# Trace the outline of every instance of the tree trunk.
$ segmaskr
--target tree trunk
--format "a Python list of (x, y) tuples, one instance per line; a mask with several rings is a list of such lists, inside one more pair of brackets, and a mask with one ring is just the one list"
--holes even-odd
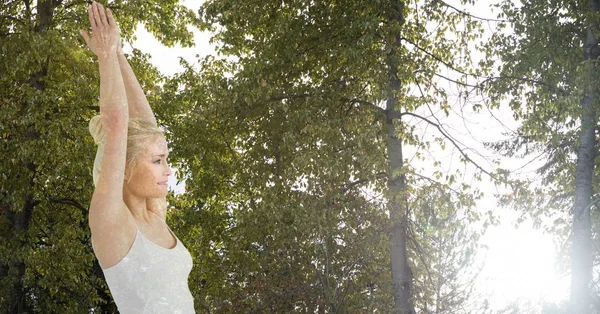
[[(412, 272), (408, 263), (407, 246), (408, 211), (405, 175), (403, 173), (402, 141), (397, 134), (402, 123), (399, 114), (399, 98), (401, 84), (398, 74), (398, 64), (397, 59), (401, 49), (401, 40), (400, 35), (397, 31), (389, 38), (390, 52), (387, 58), (387, 64), (389, 72), (389, 93), (386, 105), (387, 147), (389, 173), (388, 178), (388, 202), (387, 207), (390, 214), (390, 253), (394, 298), (394, 314), (415, 314), (412, 291)], [(391, 1), (390, 20), (398, 22), (402, 26), (403, 18), (403, 3), (399, 1)]]
[[(8, 274), (8, 269), (16, 269), (16, 277), (8, 294), (10, 305), (8, 309), (10, 313), (26, 313), (32, 310), (29, 306), (27, 299), (28, 289), (23, 284), (23, 278), (25, 274), (26, 266), (23, 261), (19, 260), (14, 263), (10, 263), (2, 267), (7, 269), (7, 275), (12, 276)], [(35, 204), (30, 195), (28, 195), (23, 209), (15, 214), (10, 211), (7, 211), (7, 219), (12, 223), (14, 232), (15, 235), (24, 236), (28, 228), (33, 208)]]
[[(586, 61), (587, 77), (587, 85), (584, 90), (585, 94), (581, 102), (581, 132), (579, 138), (577, 157), (575, 188), (575, 196), (573, 214), (572, 259), (572, 270), (570, 304), (569, 313), (576, 313), (585, 314), (591, 312), (591, 304), (590, 285), (592, 277), (592, 240), (590, 214), (591, 200), (593, 193), (592, 184), (595, 154), (595, 128), (598, 122), (595, 107), (597, 100), (597, 67), (594, 63), (598, 57), (598, 41), (593, 34), (596, 29), (593, 22), (589, 22), (584, 47), (584, 56)], [(591, 15), (595, 16), (599, 10), (600, 0), (589, 0), (589, 7)]]
[[(394, 120), (395, 112), (394, 108), (398, 103), (398, 99), (394, 96), (390, 96), (387, 101), (386, 109), (388, 134), (387, 139), (387, 147), (389, 170), (388, 188), (389, 192), (387, 205), (390, 215), (391, 234), (390, 239), (390, 253), (395, 306), (394, 312), (400, 314), (415, 314), (412, 298), (412, 272), (408, 264), (407, 247), (407, 215), (408, 215), (405, 177), (402, 173), (403, 169), (402, 142), (398, 137), (396, 126), (401, 124), (400, 118)], [(399, 80), (396, 78), (392, 85), (399, 86)]]

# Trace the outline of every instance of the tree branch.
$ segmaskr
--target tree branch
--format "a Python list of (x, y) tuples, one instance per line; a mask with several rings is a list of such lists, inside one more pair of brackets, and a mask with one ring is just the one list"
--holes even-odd
[(50, 202), (60, 204), (64, 204), (73, 206), (83, 211), (87, 211), (87, 208), (82, 205), (78, 202), (72, 199), (62, 198), (58, 199), (50, 199)]
[[(564, 96), (568, 96), (569, 93), (563, 89), (558, 88), (542, 81), (537, 80), (529, 78), (508, 76), (490, 77), (486, 77), (479, 75), (471, 73), (467, 73), (463, 71), (458, 69), (451, 64), (443, 60), (439, 57), (428, 51), (422, 47), (411, 41), (406, 38), (402, 37), (401, 39), (409, 43), (419, 50), (423, 52), (427, 55), (454, 71), (461, 74), (478, 78), (485, 78), (485, 80), (477, 86), (473, 86), (471, 87), (479, 88), (487, 82), (492, 80), (509, 79), (517, 80), (535, 84), (536, 85), (540, 85), (552, 90), (556, 91), (560, 93)], [(448, 78), (436, 73), (435, 75), (446, 79), (452, 81)], [(467, 86), (471, 86), (471, 85), (465, 85)], [(463, 85), (465, 84), (459, 83)]]
[(444, 184), (433, 179), (429, 177), (422, 175), (418, 173), (411, 173), (411, 175), (413, 175), (422, 179), (426, 181), (428, 181), (441, 191), (445, 193), (448, 189), (449, 190), (457, 195), (463, 194), (462, 193), (451, 187), (446, 184)]
[(478, 169), (492, 178), (497, 179), (495, 175), (488, 171), (483, 168), (467, 155), (463, 148), (459, 146), (457, 142), (438, 124), (420, 115), (410, 112), (404, 112), (396, 114), (399, 116), (412, 116), (422, 120), (426, 122), (437, 129), (446, 139), (450, 141), (455, 148), (457, 148), (461, 155)]
[(18, 18), (8, 15), (1, 15), (0, 18), (4, 19), (8, 19), (16, 22), (23, 23), (24, 21)]
[[(74, 6), (83, 4), (87, 4), (89, 2), (87, 1), (75, 1), (71, 3), (64, 6), (64, 9), (67, 9)], [(109, 7), (108, 5), (107, 7)]]
[(26, 16), (28, 20), (28, 22), (31, 22), (31, 13), (30, 0), (23, 0), (25, 6), (25, 10)]
[(440, 0), (437, 0), (440, 2), (445, 6), (450, 8), (463, 15), (474, 18), (479, 20), (493, 22), (508, 22), (507, 20), (503, 20), (490, 18), (484, 18), (473, 15), (465, 11), (463, 11), (449, 4), (444, 1)]
[(297, 99), (304, 98), (312, 96), (311, 94), (306, 93), (304, 94), (295, 94), (283, 95), (273, 96), (269, 98), (269, 101), (278, 101), (290, 99)]
[(353, 99), (342, 97), (341, 100), (345, 102), (362, 104), (368, 106), (377, 108), (381, 109), (383, 108), (378, 107), (374, 104), (368, 101), (354, 98)]
[[(435, 285), (432, 280), (433, 277), (431, 269), (428, 264), (424, 257), (426, 255), (425, 254), (419, 242), (416, 238), (413, 228), (409, 227), (407, 231), (408, 235), (409, 234), (408, 238), (411, 243), (412, 243), (414, 247), (417, 252), (416, 256), (421, 260), (422, 264), (426, 270), (427, 276), (426, 276), (432, 286), (436, 286)], [(409, 221), (409, 225), (417, 227), (416, 223), (412, 221)]]
[(441, 58), (428, 51), (417, 44), (408, 39), (404, 37), (401, 37), (400, 40), (403, 40), (414, 46), (416, 48), (437, 61), (443, 64), (447, 67), (461, 74), (473, 76), (475, 76), (475, 75), (468, 73), (465, 72), (456, 68), (456, 67), (445, 61)]
[[(343, 194), (347, 193), (348, 191), (357, 185), (359, 185), (363, 183), (371, 181), (374, 178), (362, 178), (364, 179), (359, 179), (354, 181), (347, 184), (346, 184), (344, 189)], [(387, 177), (387, 173), (383, 172), (378, 172), (380, 173), (375, 174), (375, 179), (380, 179), (385, 178)]]
[(453, 83), (467, 87), (471, 87), (475, 89), (480, 89), (482, 88), (481, 84), (475, 85), (470, 84), (457, 81), (443, 75), (436, 73), (434, 73), (434, 75), (441, 78)]
[(551, 90), (558, 92), (563, 96), (568, 96), (571, 94), (565, 90), (551, 85), (545, 82), (529, 78), (524, 77), (504, 76), (499, 76), (497, 77), (489, 77), (484, 80), (480, 85), (482, 85), (488, 82), (488, 81), (505, 79), (512, 80), (516, 80), (525, 82), (532, 83), (535, 85), (538, 85), (543, 86)]

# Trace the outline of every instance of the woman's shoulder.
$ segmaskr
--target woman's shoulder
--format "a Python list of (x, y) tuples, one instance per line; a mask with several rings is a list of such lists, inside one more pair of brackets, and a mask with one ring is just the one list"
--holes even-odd
[(93, 249), (95, 254), (98, 259), (100, 264), (103, 269), (113, 266), (126, 256), (136, 238), (137, 230), (135, 220), (124, 203), (121, 209), (122, 215), (118, 222), (113, 219), (98, 219), (90, 222)]

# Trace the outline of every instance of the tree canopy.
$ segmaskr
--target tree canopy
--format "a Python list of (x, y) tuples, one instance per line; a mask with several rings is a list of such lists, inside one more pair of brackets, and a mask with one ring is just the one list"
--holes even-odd
[[(474, 276), (462, 270), (473, 263), (480, 231), (471, 225), (481, 217), (474, 207), (482, 192), (464, 179), (473, 172), (476, 180), (495, 171), (482, 166), (442, 123), (453, 111), (479, 112), (481, 104), (455, 103), (445, 84), (465, 94), (473, 88), (471, 78), (481, 74), (471, 62), (470, 43), (483, 33), (479, 21), (471, 15), (443, 1), (261, 1), (215, 0), (205, 2), (197, 15), (174, 1), (115, 1), (107, 5), (116, 15), (124, 38), (129, 41), (140, 23), (166, 45), (192, 46), (190, 26), (212, 31), (218, 55), (205, 57), (196, 67), (182, 60), (184, 71), (166, 78), (150, 64), (148, 55), (135, 49), (128, 56), (172, 148), (171, 159), (185, 185), (186, 193), (169, 195), (169, 223), (195, 259), (189, 283), (198, 312), (215, 313), (373, 313), (472, 313), (467, 306)], [(87, 130), (88, 120), (98, 112), (98, 74), (94, 60), (77, 35), (85, 19), (85, 3), (54, 1), (12, 1), (0, 7), (0, 130), (3, 178), (0, 189), (0, 312), (113, 313), (116, 309), (90, 245), (86, 213), (92, 191), (91, 169), (95, 148)], [(454, 149), (469, 173), (441, 166), (445, 162), (428, 151)]]

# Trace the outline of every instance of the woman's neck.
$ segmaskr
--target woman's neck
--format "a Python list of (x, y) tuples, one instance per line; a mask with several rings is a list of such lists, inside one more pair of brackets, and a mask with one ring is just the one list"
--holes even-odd
[(128, 191), (124, 190), (123, 197), (124, 202), (135, 219), (138, 221), (150, 222), (152, 217), (149, 217), (152, 215), (147, 208), (146, 198), (142, 198), (127, 192)]

